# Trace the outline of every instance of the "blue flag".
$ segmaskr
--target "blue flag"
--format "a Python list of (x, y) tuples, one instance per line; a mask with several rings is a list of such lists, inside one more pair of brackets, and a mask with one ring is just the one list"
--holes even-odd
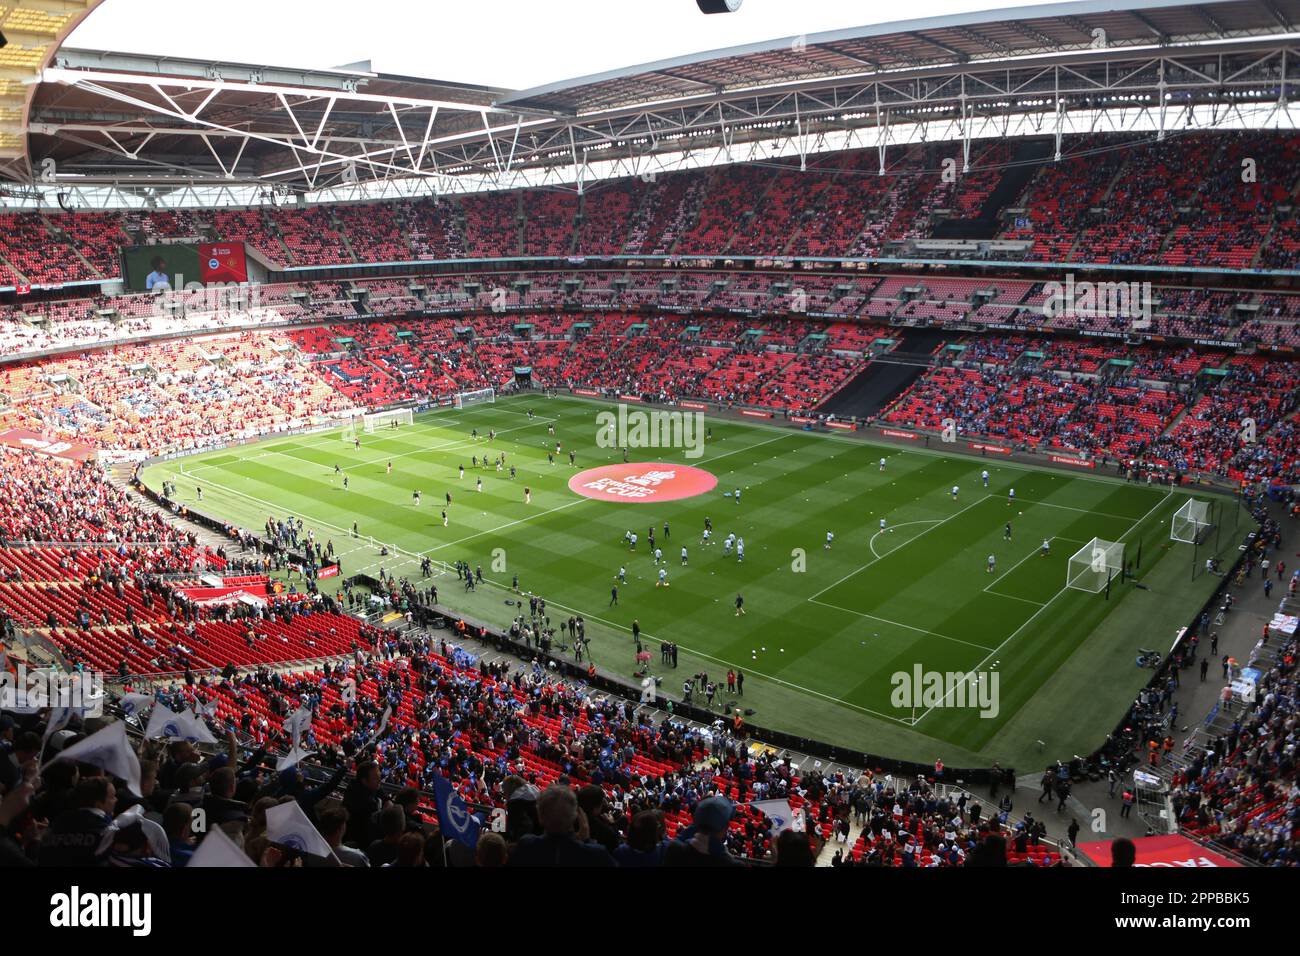
[(482, 825), (481, 821), (469, 811), (461, 797), (457, 794), (448, 780), (440, 774), (434, 773), (433, 778), (436, 805), (441, 831), (445, 837), (453, 838), (471, 849), (475, 850)]

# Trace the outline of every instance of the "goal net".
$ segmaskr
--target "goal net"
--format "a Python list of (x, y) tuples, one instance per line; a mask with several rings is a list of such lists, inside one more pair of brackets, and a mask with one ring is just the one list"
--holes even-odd
[(1103, 591), (1110, 580), (1121, 578), (1123, 571), (1124, 544), (1095, 538), (1072, 555), (1069, 561), (1066, 587), (1096, 593)]
[(382, 428), (391, 428), (403, 425), (409, 425), (413, 423), (413, 411), (408, 408), (403, 408), (365, 414), (362, 418), (363, 424), (363, 430), (367, 433), (372, 433)]
[(454, 408), (461, 409), (475, 405), (495, 403), (496, 393), (494, 388), (483, 389), (456, 393), (454, 401)]
[(361, 415), (356, 415), (348, 418), (341, 434), (342, 441), (351, 442), (355, 440), (360, 432)]
[(1186, 543), (1196, 543), (1202, 540), (1204, 533), (1212, 527), (1210, 520), (1210, 502), (1188, 499), (1172, 517), (1170, 540)]

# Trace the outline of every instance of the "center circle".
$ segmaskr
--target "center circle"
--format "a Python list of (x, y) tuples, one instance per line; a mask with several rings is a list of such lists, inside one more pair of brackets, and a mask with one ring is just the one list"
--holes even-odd
[(718, 481), (714, 475), (701, 469), (686, 465), (658, 462), (607, 465), (585, 470), (573, 476), (568, 483), (569, 489), (577, 494), (598, 500), (637, 503), (649, 503), (678, 500), (706, 493), (716, 487)]

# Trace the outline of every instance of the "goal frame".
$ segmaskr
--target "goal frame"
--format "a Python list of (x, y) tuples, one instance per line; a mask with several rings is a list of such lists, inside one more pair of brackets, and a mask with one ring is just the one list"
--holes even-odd
[(1123, 576), (1124, 544), (1095, 537), (1071, 556), (1067, 565), (1067, 588), (1093, 593), (1100, 593), (1106, 589), (1111, 581)]
[(398, 408), (375, 412), (362, 414), (362, 430), (367, 434), (374, 434), (379, 428), (387, 427), (395, 421), (399, 426), (413, 424), (414, 416), (411, 408)]
[(1170, 540), (1174, 542), (1196, 544), (1203, 540), (1202, 535), (1213, 526), (1210, 502), (1189, 498), (1175, 513), (1171, 520), (1170, 533)]
[(461, 392), (457, 392), (454, 397), (453, 404), (455, 408), (460, 409), (482, 404), (496, 404), (496, 390), (493, 386), (488, 388)]

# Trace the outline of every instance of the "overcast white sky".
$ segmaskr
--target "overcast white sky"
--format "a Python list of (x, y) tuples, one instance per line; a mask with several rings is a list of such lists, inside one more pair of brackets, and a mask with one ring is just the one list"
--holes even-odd
[(323, 68), (370, 60), (377, 71), (521, 89), (641, 63), (735, 45), (876, 23), (1006, 7), (1040, 5), (1048, 0), (909, 0), (904, 4), (872, 0), (745, 0), (738, 13), (708, 16), (700, 14), (693, 0), (355, 0), (107, 0), (67, 40), (67, 46), (273, 65)]

